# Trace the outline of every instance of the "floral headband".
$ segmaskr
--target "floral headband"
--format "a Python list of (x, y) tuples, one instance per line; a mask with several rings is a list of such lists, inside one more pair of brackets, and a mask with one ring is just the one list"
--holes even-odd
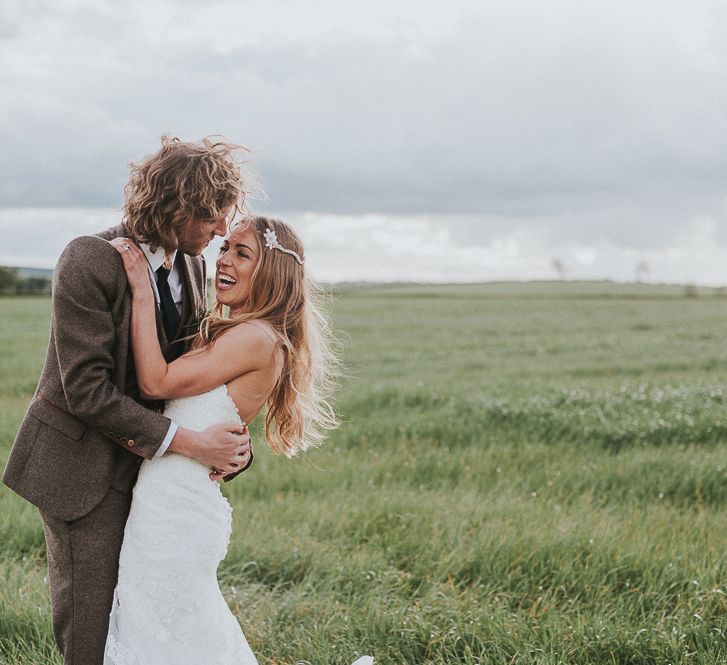
[(270, 250), (276, 249), (280, 251), (288, 254), (294, 257), (301, 267), (304, 263), (303, 259), (295, 251), (282, 247), (279, 242), (275, 231), (267, 228), (264, 236), (266, 244), (266, 248)]

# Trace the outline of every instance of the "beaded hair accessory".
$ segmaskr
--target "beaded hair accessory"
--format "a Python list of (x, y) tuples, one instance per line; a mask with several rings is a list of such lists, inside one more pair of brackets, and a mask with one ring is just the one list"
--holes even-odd
[(293, 256), (302, 267), (305, 263), (295, 251), (282, 247), (278, 241), (277, 236), (275, 231), (267, 228), (264, 236), (267, 249), (275, 249)]

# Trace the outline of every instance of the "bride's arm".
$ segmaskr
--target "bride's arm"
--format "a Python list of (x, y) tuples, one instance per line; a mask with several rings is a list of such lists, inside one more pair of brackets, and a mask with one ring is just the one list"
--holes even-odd
[(273, 361), (274, 341), (261, 325), (252, 322), (238, 325), (221, 335), (211, 346), (186, 354), (168, 365), (162, 354), (156, 331), (156, 305), (149, 278), (146, 260), (140, 248), (128, 240), (112, 241), (122, 258), (127, 275), (132, 296), (131, 339), (136, 372), (141, 396), (146, 399), (168, 399), (200, 394), (230, 381), (246, 373), (263, 367)]

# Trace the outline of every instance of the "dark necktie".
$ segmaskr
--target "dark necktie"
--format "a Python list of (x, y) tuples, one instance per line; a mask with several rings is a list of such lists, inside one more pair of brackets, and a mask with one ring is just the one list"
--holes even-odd
[(160, 299), (160, 307), (163, 325), (166, 335), (168, 341), (174, 341), (178, 331), (181, 318), (171, 292), (168, 282), (168, 278), (171, 270), (161, 266), (156, 270), (157, 279), (157, 283)]

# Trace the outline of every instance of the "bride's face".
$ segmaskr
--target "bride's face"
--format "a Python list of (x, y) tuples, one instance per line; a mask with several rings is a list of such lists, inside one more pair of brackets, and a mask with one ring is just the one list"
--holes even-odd
[(215, 281), (217, 301), (228, 306), (232, 315), (244, 311), (249, 296), (251, 278), (259, 260), (261, 249), (261, 245), (254, 230), (250, 224), (236, 229), (226, 238), (221, 247), (219, 256), (216, 263), (216, 277)]

